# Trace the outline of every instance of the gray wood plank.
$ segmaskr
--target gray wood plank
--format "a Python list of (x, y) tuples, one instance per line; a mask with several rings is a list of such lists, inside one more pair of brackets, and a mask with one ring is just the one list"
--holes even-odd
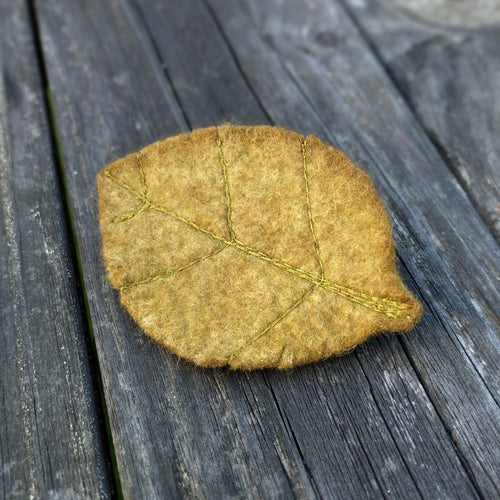
[(77, 294), (76, 275), (71, 256), (72, 241), (67, 232), (65, 216), (54, 161), (41, 81), (31, 25), (25, 2), (0, 2), (1, 67), (0, 82), (0, 319), (1, 331), (0, 366), (0, 498), (109, 498), (113, 491), (108, 453), (102, 445), (103, 432), (96, 406), (99, 397), (95, 393), (89, 364), (82, 312)]
[(428, 311), (422, 324), (411, 334), (401, 337), (405, 349), (467, 464), (476, 484), (487, 494), (497, 495), (499, 486), (499, 450), (491, 443), (496, 443), (500, 424), (498, 408), (499, 322), (498, 317), (499, 271), (497, 266), (499, 251), (497, 243), (436, 150), (421, 129), (403, 100), (341, 7), (334, 2), (268, 2), (264, 5), (247, 2), (245, 7), (220, 0), (208, 0), (235, 52), (240, 67), (274, 121), (305, 132), (312, 130), (340, 147), (371, 174), (393, 218), (396, 239), (403, 264), (420, 290)]
[(387, 1), (379, 0), (372, 1), (344, 0), (357, 23), (374, 48), (396, 84), (407, 100), (433, 141), (439, 148), (480, 212), (492, 229), (496, 237), (500, 239), (500, 143), (498, 139), (500, 127), (500, 9), (497, 0), (485, 0), (479, 5), (475, 2), (463, 2), (459, 5), (454, 1), (432, 2), (425, 0), (408, 3), (398, 0)]
[[(379, 364), (399, 367), (390, 374), (373, 369), (381, 389), (373, 389), (372, 373), (365, 374), (357, 355), (287, 373), (245, 374), (201, 370), (176, 359), (143, 336), (124, 313), (105, 279), (100, 256), (94, 176), (102, 164), (152, 141), (186, 128), (185, 116), (195, 125), (231, 118), (252, 122), (265, 121), (266, 115), (244, 83), (227, 47), (201, 4), (193, 3), (189, 18), (184, 6), (177, 6), (179, 14), (160, 23), (166, 33), (177, 30), (170, 51), (183, 49), (176, 57), (180, 68), (163, 73), (137, 15), (123, 2), (74, 2), (70, 5), (60, 2), (39, 4), (43, 43), (62, 143), (66, 174), (73, 207), (108, 404), (125, 497), (179, 495), (208, 497), (227, 495), (246, 497), (382, 496), (389, 490), (415, 497), (439, 491), (450, 497), (457, 488), (473, 498), (474, 490), (438, 417), (396, 339), (377, 342)], [(390, 399), (389, 392), (396, 402), (389, 410), (378, 407)], [(308, 110), (303, 119), (316, 124), (318, 119)], [(393, 430), (384, 420), (406, 422)], [(174, 82), (174, 94), (166, 81)], [(183, 107), (177, 107), (176, 94)]]

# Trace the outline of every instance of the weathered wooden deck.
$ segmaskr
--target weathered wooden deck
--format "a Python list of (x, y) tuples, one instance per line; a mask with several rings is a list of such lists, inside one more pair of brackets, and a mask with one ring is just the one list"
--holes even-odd
[[(386, 0), (191, 0), (187, 1), (127, 0), (0, 0), (1, 75), (0, 82), (0, 461), (0, 498), (107, 498), (122, 494), (126, 498), (498, 498), (500, 494), (500, 341), (500, 251), (500, 15), (497, 0), (454, 2)], [(97, 215), (95, 173), (109, 161), (176, 132), (226, 121), (249, 124), (271, 123), (314, 134), (343, 150), (371, 175), (392, 217), (403, 278), (425, 304), (426, 315), (414, 331), (400, 336), (379, 336), (346, 356), (287, 372), (268, 371), (247, 373), (201, 369), (180, 360), (143, 335), (120, 305), (117, 294), (108, 284), (103, 266)]]

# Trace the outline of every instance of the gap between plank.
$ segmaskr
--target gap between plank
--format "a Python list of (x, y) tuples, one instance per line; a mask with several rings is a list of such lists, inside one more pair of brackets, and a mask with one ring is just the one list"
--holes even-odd
[(313, 472), (308, 464), (292, 426), (288, 418), (280, 406), (279, 401), (275, 393), (272, 383), (271, 383), (267, 374), (263, 372), (263, 377), (265, 384), (269, 389), (273, 400), (276, 406), (277, 411), (281, 419), (286, 430), (289, 431), (289, 437), (291, 437), (291, 441), (294, 443), (303, 465), (311, 486), (317, 498), (323, 498), (316, 483)]
[(257, 93), (252, 86), (250, 81), (245, 73), (241, 64), (223, 29), (221, 24), (210, 4), (205, 0), (201, 0), (210, 16), (226, 47), (237, 70), (241, 76), (245, 84), (255, 99), (266, 119), (270, 124), (275, 125), (272, 119)]
[(33, 39), (45, 106), (45, 113), (49, 127), (49, 132), (58, 189), (58, 194), (62, 200), (65, 230), (73, 244), (69, 246), (68, 250), (71, 260), (72, 275), (75, 276), (76, 293), (79, 306), (79, 312), (82, 318), (84, 338), (91, 378), (97, 420), (98, 434), (101, 440), (106, 460), (104, 474), (108, 475), (109, 483), (113, 489), (109, 492), (111, 497), (123, 498), (116, 457), (105, 399), (92, 322), (83, 276), (78, 244), (70, 200), (65, 178), (63, 159), (61, 151), (58, 130), (50, 90), (46, 64), (42, 46), (39, 23), (36, 9), (35, 0), (27, 0), (27, 8), (33, 35)]
[[(405, 339), (397, 336), (398, 341), (407, 357), (412, 368), (424, 390), (426, 395), (429, 399), (436, 411), (437, 416), (441, 422), (452, 444), (456, 451), (457, 456), (461, 464), (475, 489), (478, 496), (481, 500), (485, 500), (485, 496), (482, 491), (481, 488), (474, 475), (472, 469), (469, 465), (465, 455), (461, 449), (460, 444), (456, 438), (451, 425), (445, 419), (439, 410), (440, 406), (422, 375), (417, 365)], [(445, 331), (449, 334), (448, 330), (442, 322), (439, 316), (435, 315), (432, 306), (425, 298), (424, 294), (420, 292), (419, 288), (405, 263), (402, 259), (398, 258), (411, 280), (417, 290), (419, 290), (418, 297), (425, 304), (426, 310), (430, 312), (442, 326)], [(496, 400), (474, 363), (471, 363), (479, 377), (483, 382), (486, 389), (496, 403)], [(468, 354), (464, 348), (466, 357), (470, 360)], [(485, 474), (490, 478), (489, 474), (485, 470)]]
[[(401, 458), (402, 463), (405, 464), (408, 474), (421, 498), (425, 498), (420, 489), (417, 481), (416, 481), (411, 467), (409, 467), (406, 459), (405, 458), (405, 453), (401, 450), (397, 440), (394, 436), (392, 429), (385, 416), (379, 403), (374, 391), (372, 383), (369, 377), (364, 368), (362, 361), (361, 361), (359, 353), (356, 353), (356, 358), (359, 364), (361, 370), (367, 382), (369, 392), (380, 414), (382, 419), (385, 424), (399, 454)], [(420, 378), (416, 375), (418, 380)], [(423, 386), (423, 387), (425, 391), (425, 386)]]
[(142, 26), (143, 29), (151, 46), (152, 50), (156, 57), (160, 67), (170, 88), (184, 120), (189, 130), (192, 130), (192, 125), (187, 115), (181, 100), (175, 88), (166, 64), (161, 57), (161, 53), (143, 13), (141, 9), (134, 0), (129, 0), (125, 2), (126, 8), (135, 12), (135, 16)]

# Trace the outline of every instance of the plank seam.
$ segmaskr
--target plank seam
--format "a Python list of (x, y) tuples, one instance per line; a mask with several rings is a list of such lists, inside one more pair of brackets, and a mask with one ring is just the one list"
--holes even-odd
[(273, 400), (276, 406), (277, 411), (286, 429), (289, 433), (291, 440), (294, 444), (299, 455), (303, 466), (309, 480), (311, 486), (317, 498), (322, 498), (313, 473), (300, 446), (299, 441), (296, 436), (293, 428), (284, 410), (282, 409), (268, 375), (265, 372), (263, 375), (265, 383), (269, 389)]
[(69, 241), (74, 245), (68, 245), (72, 271), (76, 284), (76, 296), (83, 327), (84, 344), (86, 348), (87, 358), (90, 374), (97, 420), (96, 424), (105, 457), (104, 471), (111, 489), (109, 496), (123, 498), (120, 480), (116, 466), (116, 457), (111, 432), (109, 426), (109, 417), (105, 403), (102, 379), (93, 332), (93, 328), (88, 303), (88, 299), (83, 278), (83, 273), (79, 259), (79, 251), (75, 228), (73, 224), (72, 211), (67, 192), (63, 163), (56, 120), (50, 95), (50, 89), (46, 62), (41, 39), (40, 27), (36, 7), (35, 0), (26, 0), (28, 13), (33, 35), (33, 40), (41, 83), (44, 94), (44, 112), (46, 116), (57, 186), (62, 205), (64, 216), (64, 225)]
[[(437, 401), (420, 371), (409, 348), (407, 339), (397, 337), (400, 344), (417, 378), (425, 393), (435, 410), (435, 412), (448, 436), (453, 447), (456, 451), (457, 458), (465, 471), (478, 495), (481, 500), (485, 498), (468, 462), (465, 454), (461, 448), (459, 442), (455, 439), (452, 427), (441, 413), (440, 406)], [(441, 320), (439, 316), (434, 313), (434, 309), (431, 304), (427, 302), (423, 293), (419, 293), (418, 296), (424, 303), (427, 309), (449, 335), (450, 333)], [(471, 364), (481, 380), (482, 380), (486, 389), (496, 403), (496, 401), (480, 373), (478, 371), (474, 363), (471, 360)], [(416, 288), (420, 291), (408, 268), (402, 259), (400, 261), (410, 277)], [(466, 357), (470, 360), (468, 354), (464, 348)], [(485, 473), (489, 478), (489, 475), (485, 469)], [(459, 342), (462, 349), (463, 345)]]
[(244, 71), (242, 66), (221, 25), (219, 20), (211, 6), (206, 0), (201, 0), (213, 21), (215, 26), (221, 37), (237, 69), (247, 87), (255, 99), (260, 109), (266, 118), (270, 123), (274, 123), (272, 119), (261, 100)]

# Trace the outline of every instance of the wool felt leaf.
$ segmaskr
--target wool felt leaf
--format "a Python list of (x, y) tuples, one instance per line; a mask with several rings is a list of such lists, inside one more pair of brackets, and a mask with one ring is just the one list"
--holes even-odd
[(423, 308), (403, 284), (395, 266), (395, 248), (389, 219), (369, 177), (342, 153), (313, 136), (305, 137), (278, 127), (225, 125), (197, 130), (160, 141), (107, 166), (98, 175), (103, 254), (111, 284), (120, 291), (121, 302), (144, 331), (179, 356), (206, 367), (229, 365), (233, 368), (250, 369), (270, 367), (287, 368), (344, 353), (376, 333), (410, 330), (420, 318)]

